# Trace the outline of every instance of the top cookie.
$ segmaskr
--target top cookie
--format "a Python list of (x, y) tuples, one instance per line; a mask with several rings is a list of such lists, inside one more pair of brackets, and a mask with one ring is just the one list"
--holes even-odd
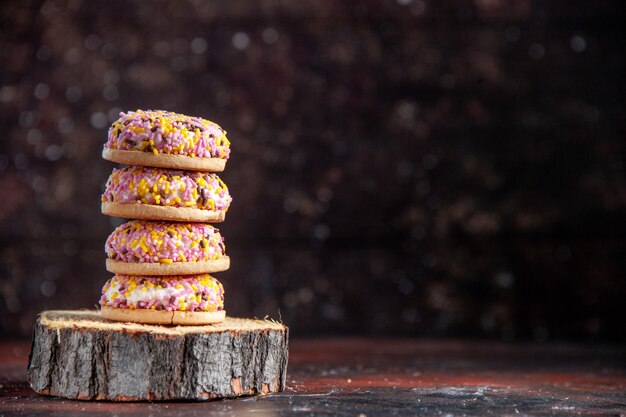
[(226, 133), (219, 125), (204, 119), (166, 111), (138, 110), (134, 112), (120, 113), (120, 118), (109, 128), (107, 141), (104, 146), (102, 155), (104, 159), (125, 164), (209, 172), (222, 172), (230, 153), (230, 143), (226, 137)]

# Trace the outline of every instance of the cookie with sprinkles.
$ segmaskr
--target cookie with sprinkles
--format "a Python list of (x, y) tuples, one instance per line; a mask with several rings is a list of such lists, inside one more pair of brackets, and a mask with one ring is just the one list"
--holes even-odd
[(223, 221), (232, 199), (227, 187), (217, 175), (211, 173), (173, 170), (135, 166), (130, 166), (119, 169), (114, 169), (107, 181), (102, 198), (102, 213), (110, 216), (135, 219), (158, 220), (192, 222), (219, 222)]
[(110, 320), (142, 323), (180, 325), (209, 324), (222, 322), (225, 318), (224, 303), (224, 289), (220, 282), (208, 274), (187, 276), (161, 277), (125, 275), (116, 275), (105, 283), (100, 301), (102, 316)]
[(109, 272), (121, 274), (140, 275), (187, 275), (225, 271), (230, 267), (230, 258), (226, 255), (224, 239), (218, 229), (208, 224), (200, 223), (157, 222), (151, 221), (133, 220), (117, 227), (108, 238), (105, 244), (105, 250), (108, 257), (106, 261), (106, 267)]
[(226, 136), (226, 131), (213, 122), (197, 117), (159, 110), (120, 112), (120, 118), (113, 123), (108, 132), (108, 138), (102, 153), (103, 159), (125, 164), (209, 172), (222, 172), (230, 155), (230, 143)]

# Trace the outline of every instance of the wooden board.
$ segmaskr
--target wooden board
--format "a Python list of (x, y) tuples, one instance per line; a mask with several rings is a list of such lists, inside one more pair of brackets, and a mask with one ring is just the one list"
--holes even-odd
[(98, 311), (59, 311), (41, 312), (35, 325), (28, 368), (28, 379), (31, 386), (38, 393), (74, 399), (127, 401), (146, 400), (201, 400), (284, 391), (288, 356), (288, 327), (272, 321), (244, 319), (227, 317), (223, 323), (203, 326), (166, 326), (111, 322), (101, 318)]

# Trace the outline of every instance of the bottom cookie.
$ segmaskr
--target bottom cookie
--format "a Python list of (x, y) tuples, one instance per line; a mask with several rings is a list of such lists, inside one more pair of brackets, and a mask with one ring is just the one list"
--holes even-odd
[(187, 325), (219, 323), (224, 320), (224, 293), (222, 284), (210, 275), (206, 274), (187, 276), (153, 277), (116, 275), (104, 284), (100, 301), (103, 317), (111, 320), (151, 324)]
[(111, 320), (125, 322), (132, 322), (146, 324), (179, 325), (192, 325), (213, 324), (223, 322), (226, 316), (225, 310), (212, 312), (198, 311), (176, 311), (137, 309), (102, 307), (101, 312), (101, 317)]

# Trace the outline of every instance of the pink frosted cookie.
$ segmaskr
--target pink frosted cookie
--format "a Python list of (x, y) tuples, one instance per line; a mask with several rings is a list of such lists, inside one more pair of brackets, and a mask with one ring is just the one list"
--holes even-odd
[(166, 277), (154, 277), (123, 275), (116, 275), (105, 283), (100, 301), (102, 316), (110, 320), (160, 324), (204, 324), (217, 323), (223, 321), (225, 317), (224, 304), (224, 290), (221, 283), (207, 273), (201, 275)]
[(230, 259), (225, 253), (225, 246), (223, 238), (217, 229), (208, 224), (198, 223), (172, 223), (134, 220), (118, 226), (108, 238), (105, 245), (105, 250), (107, 254), (106, 266), (108, 271), (119, 274), (140, 275), (185, 275), (216, 272), (227, 270), (230, 264)]
[(171, 170), (143, 167), (131, 166), (114, 170), (107, 181), (105, 191), (102, 197), (102, 213), (110, 216), (127, 218), (191, 222), (218, 222), (223, 221), (227, 210), (232, 200), (227, 187), (217, 175), (207, 173)]
[(218, 125), (205, 119), (164, 111), (138, 110), (134, 112), (120, 113), (120, 118), (109, 128), (107, 141), (104, 147), (102, 155), (104, 159), (125, 164), (210, 172), (222, 172), (230, 153), (230, 143), (226, 137), (226, 132)]

